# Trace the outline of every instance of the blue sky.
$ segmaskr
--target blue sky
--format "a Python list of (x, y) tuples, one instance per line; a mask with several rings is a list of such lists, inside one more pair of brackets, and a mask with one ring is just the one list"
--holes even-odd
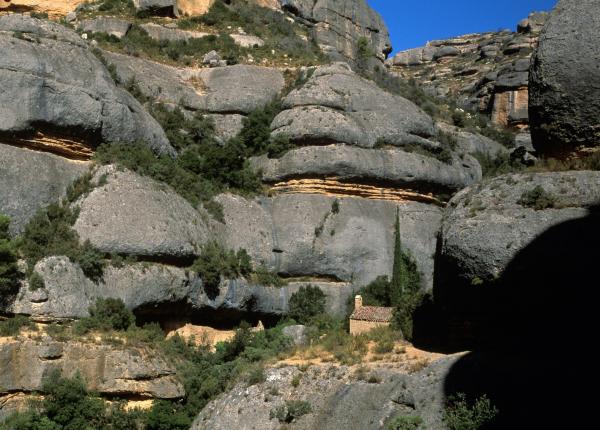
[(556, 4), (558, 0), (367, 0), (370, 5), (382, 15), (388, 27), (392, 41), (394, 52), (424, 45), (428, 40), (442, 39), (469, 33), (489, 31), (508, 28), (514, 30), (518, 22), (532, 11), (550, 10)]

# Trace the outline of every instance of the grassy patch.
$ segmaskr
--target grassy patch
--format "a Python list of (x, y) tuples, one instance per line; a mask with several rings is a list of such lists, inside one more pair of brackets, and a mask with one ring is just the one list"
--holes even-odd
[(556, 197), (552, 194), (546, 191), (542, 186), (538, 185), (532, 189), (523, 193), (517, 203), (525, 207), (532, 208), (536, 210), (541, 210), (555, 207), (556, 203)]

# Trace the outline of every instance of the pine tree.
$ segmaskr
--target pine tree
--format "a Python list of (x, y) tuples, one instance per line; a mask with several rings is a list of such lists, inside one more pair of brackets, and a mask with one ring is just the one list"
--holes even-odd
[(394, 256), (392, 276), (390, 286), (390, 297), (393, 306), (397, 306), (400, 302), (405, 292), (407, 277), (401, 242), (399, 216), (399, 209), (397, 209), (396, 213), (394, 247)]

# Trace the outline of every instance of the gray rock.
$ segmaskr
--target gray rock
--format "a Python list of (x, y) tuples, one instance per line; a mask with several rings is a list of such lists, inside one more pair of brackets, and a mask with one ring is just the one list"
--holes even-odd
[(174, 10), (176, 6), (176, 0), (133, 0), (133, 4), (137, 11), (142, 12), (147, 12), (155, 14), (163, 14), (174, 15)]
[[(366, 430), (378, 430), (385, 427), (394, 417), (401, 415), (413, 415), (422, 417), (424, 429), (441, 430), (447, 428), (443, 422), (445, 399), (445, 380), (460, 357), (451, 356), (434, 362), (418, 372), (410, 374), (401, 370), (391, 369), (381, 369), (376, 372), (382, 382), (374, 384), (356, 380), (352, 375), (354, 368), (343, 366), (314, 366), (302, 373), (295, 367), (283, 367), (266, 369), (266, 382), (250, 386), (239, 384), (219, 398), (212, 401), (201, 411), (190, 429), (195, 430), (222, 429), (241, 430), (250, 429), (278, 430), (282, 424), (270, 417), (270, 411), (288, 400), (304, 400), (311, 404), (313, 412), (293, 421), (294, 428), (300, 430), (318, 429), (323, 430), (355, 429)], [(293, 390), (292, 378), (302, 378), (302, 390)], [(272, 395), (273, 387), (277, 387), (278, 395)], [(251, 428), (245, 423), (253, 423)]]
[(210, 114), (206, 115), (213, 120), (215, 127), (215, 136), (223, 141), (226, 141), (238, 135), (241, 131), (243, 127), (243, 121), (244, 117), (243, 115), (235, 114), (228, 115), (222, 114)]
[[(39, 139), (34, 132), (43, 132), (50, 138), (64, 139), (63, 134), (83, 146), (91, 146), (103, 142), (115, 142), (126, 143), (142, 141), (158, 153), (175, 154), (160, 126), (131, 95), (115, 86), (109, 73), (76, 32), (58, 24), (17, 14), (0, 17), (0, 49), (3, 54), (0, 60), (0, 80), (2, 87), (0, 94), (0, 135), (9, 134), (32, 138), (34, 143)], [(13, 37), (19, 31), (24, 38)]]
[(527, 86), (529, 81), (529, 72), (508, 72), (510, 73), (499, 74), (498, 78), (496, 82), (496, 90), (501, 91), (512, 89), (515, 89)]
[[(588, 212), (587, 208), (597, 204), (600, 199), (600, 173), (583, 171), (528, 174), (513, 174), (501, 176), (459, 192), (450, 202), (444, 217), (441, 234), (440, 252), (436, 275), (443, 284), (452, 284), (469, 285), (477, 278), (483, 281), (491, 281), (501, 276), (508, 263), (523, 249), (536, 238), (551, 227), (570, 220), (586, 216)], [(536, 210), (518, 203), (523, 193), (531, 190), (538, 185), (556, 198), (555, 207), (542, 210)]]
[(366, 37), (370, 43), (375, 56), (383, 62), (392, 49), (388, 31), (380, 15), (370, 7), (365, 0), (280, 0), (282, 8), (301, 18), (305, 22), (314, 26), (313, 32), (318, 44), (336, 60), (344, 59), (348, 61), (356, 60), (357, 42), (361, 37)]
[(202, 38), (210, 35), (209, 33), (197, 32), (198, 31), (183, 30), (176, 28), (171, 28), (150, 22), (139, 25), (152, 39), (160, 41), (183, 41), (198, 38)]
[(86, 382), (88, 389), (107, 395), (126, 398), (136, 396), (148, 398), (175, 399), (183, 397), (185, 393), (183, 388), (175, 376), (175, 371), (161, 356), (146, 348), (126, 348), (71, 341), (63, 342), (48, 342), (25, 339), (10, 339), (0, 343), (0, 393), (43, 391), (43, 379), (51, 371), (58, 368), (64, 377), (72, 377), (79, 372)]
[[(338, 180), (362, 183), (383, 183), (399, 188), (403, 188), (427, 194), (438, 190), (455, 191), (461, 189), (481, 179), (481, 172), (478, 163), (469, 158), (462, 160), (457, 158), (453, 164), (447, 164), (430, 157), (397, 149), (368, 149), (342, 145), (329, 145), (325, 146), (309, 146), (291, 150), (279, 159), (268, 159), (266, 155), (251, 159), (251, 163), (256, 170), (262, 170), (264, 182), (273, 183), (296, 178), (309, 178), (334, 177)], [(481, 147), (488, 145), (495, 148), (500, 145), (476, 137), (472, 135), (476, 141), (482, 141)]]
[(600, 3), (593, 0), (561, 0), (552, 13), (541, 35), (539, 45), (532, 61), (530, 95), (530, 112), (533, 143), (537, 151), (544, 153), (566, 154), (581, 145), (591, 147), (598, 146), (600, 141), (600, 74), (598, 48), (600, 41)]
[(104, 178), (105, 184), (98, 186), (76, 203), (79, 209), (79, 215), (73, 227), (78, 233), (82, 240), (90, 240), (93, 245), (104, 252), (150, 257), (161, 257), (174, 259), (189, 258), (199, 253), (202, 246), (212, 238), (209, 215), (202, 209), (196, 210), (184, 198), (177, 194), (168, 186), (126, 170), (119, 170), (113, 166), (99, 168), (95, 175), (94, 182)]
[(120, 81), (127, 82), (134, 79), (141, 91), (145, 96), (157, 101), (180, 106), (187, 109), (226, 114), (246, 114), (272, 101), (284, 87), (283, 74), (278, 69), (246, 65), (238, 65), (208, 69), (179, 69), (143, 59), (105, 52), (106, 59), (114, 65)]
[(423, 138), (434, 136), (433, 122), (430, 117), (410, 101), (382, 90), (373, 83), (362, 78), (350, 71), (347, 65), (340, 63), (334, 65), (317, 68), (306, 84), (300, 88), (292, 91), (284, 100), (283, 105), (286, 109), (275, 118), (271, 126), (275, 135), (288, 135), (291, 140), (305, 144), (314, 142), (319, 144), (337, 142), (371, 148), (378, 144), (388, 144), (400, 146), (407, 144), (432, 144)]
[(117, 18), (105, 16), (100, 16), (92, 19), (84, 20), (78, 23), (77, 27), (85, 32), (96, 33), (105, 33), (120, 38), (124, 37), (131, 27), (131, 23)]
[(441, 47), (435, 51), (435, 53), (433, 57), (435, 60), (446, 57), (451, 57), (460, 55), (460, 50), (457, 48), (453, 46), (443, 46)]
[(72, 11), (67, 14), (65, 18), (66, 22), (70, 23), (74, 22), (77, 18), (77, 16), (76, 12)]
[(221, 61), (221, 56), (214, 50), (213, 50), (204, 55), (202, 60), (202, 64), (206, 65), (210, 65), (212, 67), (218, 66)]
[[(336, 197), (329, 195), (284, 193), (271, 198), (258, 198), (252, 201), (235, 196), (223, 195), (216, 198), (223, 206), (225, 222), (223, 240), (227, 247), (234, 249), (245, 248), (254, 260), (283, 275), (329, 279), (350, 282), (357, 286), (366, 285), (380, 275), (390, 275), (392, 268), (395, 213), (399, 210), (402, 240), (406, 249), (410, 251), (423, 275), (423, 287), (428, 288), (432, 285), (433, 257), (440, 218), (440, 209), (432, 205), (408, 201), (398, 202), (338, 196), (338, 213), (332, 210)], [(351, 185), (347, 195), (352, 195)]]
[(282, 331), (282, 333), (287, 336), (292, 338), (294, 345), (300, 346), (308, 344), (308, 338), (307, 327), (303, 325), (292, 325), (285, 327)]
[(457, 152), (461, 152), (473, 155), (479, 153), (485, 154), (493, 158), (499, 155), (506, 154), (509, 152), (507, 148), (501, 144), (484, 136), (477, 133), (471, 133), (457, 127), (451, 126), (445, 123), (440, 122), (436, 124), (438, 128), (444, 132), (452, 135), (456, 139), (457, 145)]
[(89, 166), (88, 162), (73, 161), (54, 155), (3, 144), (3, 139), (0, 138), (0, 181), (2, 185), (0, 189), (0, 213), (8, 215), (11, 219), (9, 230), (12, 235), (20, 234), (29, 220), (38, 210), (62, 198), (65, 194), (67, 188), (74, 180), (82, 175), (88, 170)]
[(265, 43), (264, 40), (256, 36), (244, 34), (237, 34), (233, 33), (235, 34), (230, 34), (231, 37), (237, 45), (247, 48), (259, 47), (264, 46)]
[[(186, 312), (201, 314), (208, 311), (216, 311), (225, 315), (254, 313), (275, 316), (287, 313), (290, 297), (308, 282), (292, 282), (280, 288), (253, 284), (243, 279), (223, 280), (216, 295), (208, 295), (196, 274), (184, 269), (167, 265), (143, 263), (128, 264), (121, 267), (109, 266), (105, 269), (103, 278), (97, 283), (87, 279), (79, 267), (64, 257), (48, 257), (37, 263), (35, 269), (44, 279), (47, 301), (35, 302), (36, 293), (23, 286), (15, 300), (6, 310), (18, 314), (26, 314), (38, 321), (89, 317), (89, 308), (99, 298), (117, 298), (123, 300), (127, 307), (138, 312), (151, 312), (154, 317), (174, 319), (183, 318)], [(328, 313), (339, 316), (346, 315), (346, 304), (354, 289), (350, 283), (310, 281), (325, 293), (327, 298), (326, 307)], [(170, 313), (175, 305), (177, 314)]]

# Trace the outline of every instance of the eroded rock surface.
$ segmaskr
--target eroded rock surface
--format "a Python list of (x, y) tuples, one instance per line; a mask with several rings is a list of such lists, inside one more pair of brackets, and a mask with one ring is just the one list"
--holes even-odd
[(82, 240), (90, 240), (93, 245), (104, 252), (147, 257), (171, 259), (190, 258), (199, 253), (202, 246), (212, 238), (209, 215), (202, 209), (197, 210), (187, 201), (166, 185), (126, 170), (120, 170), (113, 166), (99, 168), (95, 175), (94, 181), (98, 186), (78, 202), (79, 215), (73, 227), (78, 233)]
[[(55, 341), (48, 337), (43, 340), (34, 340), (23, 338), (0, 338), (0, 416), (7, 416), (15, 410), (23, 408), (36, 392), (43, 392), (43, 380), (54, 370), (59, 370), (64, 377), (72, 377), (79, 373), (85, 381), (89, 390), (95, 391), (102, 395), (119, 398), (176, 399), (183, 397), (185, 393), (181, 383), (175, 378), (175, 369), (154, 351), (141, 347), (121, 347), (74, 341)], [(22, 395), (17, 399), (4, 403), (4, 397), (14, 397), (16, 393)]]
[[(600, 174), (596, 172), (566, 172), (519, 174), (504, 175), (466, 189), (458, 193), (450, 202), (444, 218), (441, 234), (440, 259), (438, 266), (440, 283), (445, 284), (457, 283), (464, 285), (498, 279), (516, 254), (536, 238), (553, 226), (588, 215), (589, 209), (600, 203)], [(524, 194), (532, 190), (537, 186), (541, 186), (554, 200), (554, 206), (538, 210), (519, 203)]]
[(370, 44), (376, 57), (382, 61), (386, 59), (392, 49), (387, 28), (380, 15), (370, 7), (365, 0), (280, 0), (281, 7), (297, 17), (306, 24), (314, 27), (314, 35), (320, 47), (334, 59), (339, 60), (352, 61), (357, 59), (358, 42), (359, 38), (366, 38)]
[(532, 13), (529, 17), (520, 22), (515, 33), (508, 30), (478, 34), (470, 34), (449, 39), (431, 41), (424, 47), (416, 48), (400, 52), (387, 62), (392, 72), (408, 79), (413, 78), (429, 93), (442, 98), (450, 96), (456, 99), (463, 108), (491, 115), (493, 122), (503, 126), (526, 127), (528, 123), (528, 95), (529, 61), (547, 17), (547, 13)]
[(22, 232), (29, 219), (40, 209), (62, 198), (65, 194), (67, 187), (77, 178), (84, 174), (89, 168), (89, 162), (73, 161), (54, 155), (3, 144), (0, 138), (0, 212), (11, 218), (10, 231), (14, 235)]
[(354, 74), (345, 63), (337, 63), (330, 66), (318, 67), (302, 87), (291, 92), (283, 101), (284, 110), (274, 120), (271, 126), (275, 135), (281, 134), (289, 136), (291, 140), (304, 144), (337, 142), (369, 148), (383, 144), (399, 146), (410, 144), (425, 145), (433, 145), (426, 138), (434, 136), (435, 132), (432, 119), (410, 101), (382, 90), (373, 83)]
[(0, 17), (0, 48), (3, 54), (0, 60), (0, 133), (14, 140), (30, 138), (38, 130), (58, 137), (65, 135), (74, 138), (80, 146), (93, 148), (100, 143), (143, 141), (157, 153), (170, 154), (174, 152), (160, 126), (130, 94), (116, 87), (109, 73), (77, 33), (58, 24), (17, 14)]
[[(434, 362), (421, 371), (411, 374), (389, 369), (380, 369), (374, 372), (381, 379), (380, 383), (370, 383), (353, 378), (351, 369), (345, 366), (312, 366), (304, 374), (296, 367), (283, 367), (266, 370), (266, 382), (249, 387), (239, 385), (207, 405), (194, 422), (191, 430), (205, 430), (219, 428), (227, 428), (232, 430), (253, 429), (280, 429), (281, 423), (270, 412), (288, 400), (301, 400), (309, 402), (313, 411), (289, 424), (290, 429), (299, 430), (319, 429), (326, 430), (350, 429), (379, 430), (398, 415), (416, 415), (422, 418), (425, 429), (440, 430), (445, 428), (442, 418), (445, 398), (444, 379), (459, 357), (449, 357)], [(291, 382), (294, 377), (302, 379), (300, 389), (294, 388)], [(276, 392), (270, 387), (277, 387)]]
[(530, 113), (532, 117), (532, 135), (534, 145), (538, 151), (563, 155), (579, 146), (590, 147), (598, 147), (600, 140), (600, 77), (598, 46), (600, 42), (600, 4), (593, 0), (561, 0), (551, 15), (540, 38), (540, 43), (532, 62), (532, 72), (530, 93), (531, 99)]

